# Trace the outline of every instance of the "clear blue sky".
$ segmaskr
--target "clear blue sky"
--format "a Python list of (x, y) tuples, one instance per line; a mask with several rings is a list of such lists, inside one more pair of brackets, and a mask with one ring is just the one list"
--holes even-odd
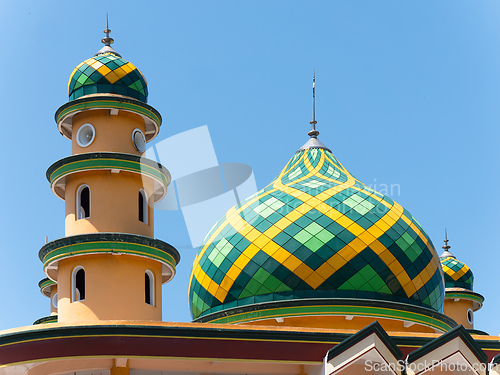
[[(70, 143), (58, 133), (53, 117), (58, 107), (67, 101), (67, 81), (74, 67), (101, 48), (106, 11), (109, 15), (115, 49), (144, 73), (149, 84), (149, 102), (163, 115), (163, 125), (158, 141), (192, 128), (208, 124), (219, 162), (248, 164), (253, 168), (259, 189), (271, 181), (306, 139), (311, 113), (311, 75), (315, 67), (317, 82), (317, 118), (320, 138), (352, 173), (367, 184), (399, 184), (401, 193), (390, 196), (410, 211), (428, 232), (440, 254), (445, 226), (453, 253), (472, 268), (475, 275), (475, 289), (486, 297), (485, 306), (476, 316), (476, 328), (499, 334), (497, 277), (500, 264), (498, 254), (499, 196), (500, 82), (500, 3), (491, 1), (376, 1), (146, 1), (142, 2), (106, 1), (77, 2), (20, 0), (0, 2), (0, 41), (2, 156), (0, 282), (3, 307), (0, 311), (0, 329), (27, 325), (49, 313), (49, 301), (38, 291), (37, 282), (44, 276), (37, 254), (47, 235), (51, 241), (64, 235), (64, 203), (52, 194), (44, 175), (48, 166), (71, 153)], [(190, 321), (186, 286), (196, 249), (183, 249), (176, 279), (164, 287), (164, 321)], [(156, 237), (179, 247), (190, 241), (180, 212), (162, 212), (156, 215)]]

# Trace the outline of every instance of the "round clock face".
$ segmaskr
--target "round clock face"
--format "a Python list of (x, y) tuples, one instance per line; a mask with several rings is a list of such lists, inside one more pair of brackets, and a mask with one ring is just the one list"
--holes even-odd
[(86, 147), (90, 145), (93, 141), (95, 136), (95, 130), (93, 126), (89, 123), (86, 123), (81, 126), (78, 131), (76, 137), (77, 142), (80, 147)]
[(134, 129), (132, 137), (133, 143), (135, 148), (140, 152), (144, 152), (146, 149), (146, 141), (145, 137), (143, 133), (140, 129)]
[(59, 294), (55, 293), (52, 299), (52, 303), (53, 307), (57, 309), (58, 307), (58, 295)]

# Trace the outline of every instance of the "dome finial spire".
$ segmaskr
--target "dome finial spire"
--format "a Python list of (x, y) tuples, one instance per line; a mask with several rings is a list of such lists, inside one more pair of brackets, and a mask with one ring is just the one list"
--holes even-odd
[(445, 241), (445, 246), (443, 246), (443, 249), (447, 250), (452, 247), (448, 245), (449, 240), (447, 238), (447, 230), (445, 227), (445, 238), (444, 243)]
[(312, 121), (310, 121), (312, 128), (307, 134), (311, 137), (297, 152), (309, 149), (324, 149), (331, 152), (330, 149), (325, 146), (322, 142), (317, 139), (318, 134), (319, 136), (319, 131), (316, 130), (316, 126), (317, 122), (315, 119), (315, 71), (314, 69), (312, 86), (313, 92), (312, 90), (313, 95), (312, 116)]
[(114, 41), (109, 35), (111, 31), (109, 28), (108, 23), (108, 12), (106, 15), (106, 28), (104, 31), (104, 32), (106, 35), (107, 36), (100, 41), (106, 46), (109, 46), (114, 43)]
[(112, 32), (109, 28), (108, 19), (108, 14), (106, 14), (106, 28), (104, 32), (106, 36), (100, 41), (105, 45), (94, 55), (96, 56), (104, 54), (109, 53), (113, 54), (118, 57), (122, 56), (112, 48), (110, 45), (114, 43), (114, 39), (108, 35)]
[(447, 237), (447, 230), (445, 227), (445, 241), (444, 239), (445, 246), (441, 247), (445, 250), (444, 251), (441, 255), (440, 258), (452, 257), (455, 258), (451, 252), (448, 250), (452, 247), (448, 245), (448, 243), (449, 241)]
[(316, 130), (316, 126), (317, 122), (315, 119), (315, 68), (313, 74), (312, 91), (313, 97), (312, 116), (312, 121), (309, 122), (312, 126), (312, 130), (308, 132), (308, 135), (312, 138), (317, 138), (317, 136), (320, 133)]

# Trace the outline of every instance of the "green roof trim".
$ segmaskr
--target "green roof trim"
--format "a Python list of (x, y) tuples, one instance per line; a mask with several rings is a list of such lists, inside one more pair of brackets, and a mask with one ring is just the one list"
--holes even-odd
[(492, 359), (491, 363), (494, 364), (499, 364), (500, 362), (500, 354), (498, 354)]
[(488, 336), (490, 335), (486, 332), (480, 330), (472, 329), (466, 329), (466, 330), (469, 334), (474, 335)]
[(41, 280), (40, 281), (38, 284), (39, 287), (41, 292), (44, 296), (50, 297), (50, 291), (48, 290), (47, 289), (53, 285), (54, 285), (57, 283), (52, 280), (48, 278), (45, 278)]
[(481, 363), (487, 363), (488, 358), (481, 348), (474, 340), (464, 327), (460, 325), (449, 331), (444, 334), (438, 338), (415, 350), (408, 355), (408, 363), (414, 362), (416, 360), (431, 352), (444, 344), (458, 337), (460, 337), (462, 340), (477, 358)]
[(180, 262), (180, 255), (174, 247), (160, 240), (144, 236), (121, 233), (93, 233), (64, 237), (51, 242), (42, 247), (39, 252), (39, 257), (43, 264), (44, 271), (47, 273), (47, 268), (51, 265), (63, 259), (75, 256), (94, 254), (111, 254), (116, 253), (144, 257), (158, 261), (171, 270), (171, 276), (163, 280), (163, 284), (174, 277), (176, 265)]
[(58, 321), (58, 315), (51, 315), (49, 316), (43, 317), (39, 319), (38, 319), (32, 324), (35, 325), (52, 323), (57, 323)]
[(89, 153), (73, 155), (59, 160), (52, 164), (46, 172), (46, 176), (51, 185), (52, 191), (63, 200), (62, 192), (56, 192), (55, 187), (62, 179), (71, 174), (84, 171), (97, 170), (111, 170), (113, 169), (135, 173), (150, 177), (156, 181), (161, 186), (162, 190), (161, 194), (155, 195), (155, 204), (166, 195), (167, 187), (170, 183), (171, 177), (167, 169), (158, 162), (137, 155), (118, 153), (99, 152), (97, 153)]
[(446, 291), (445, 294), (445, 299), (466, 299), (471, 300), (477, 302), (481, 305), (482, 305), (484, 301), (484, 297), (481, 294), (473, 292), (466, 291), (460, 292)]
[(38, 284), (39, 288), (42, 289), (48, 286), (50, 286), (56, 284), (54, 281), (48, 278), (45, 278), (41, 280), (40, 281)]
[(235, 324), (250, 321), (297, 316), (322, 316), (348, 315), (379, 318), (386, 318), (412, 322), (434, 328), (445, 332), (457, 326), (456, 322), (448, 316), (427, 308), (394, 302), (374, 300), (366, 300), (354, 298), (346, 299), (319, 299), (290, 300), (262, 303), (223, 310), (194, 320), (194, 322), (209, 323)]
[(379, 323), (376, 321), (372, 323), (343, 341), (328, 351), (327, 356), (327, 361), (329, 361), (333, 358), (351, 347), (355, 344), (361, 341), (372, 334), (376, 334), (386, 346), (392, 354), (397, 360), (401, 360), (403, 358), (403, 354), (399, 348), (389, 336)]
[[(141, 351), (150, 358), (163, 358), (172, 356), (172, 349), (180, 348), (183, 357), (191, 359), (207, 357), (207, 349), (212, 358), (227, 358), (227, 356), (217, 357), (219, 342), (224, 341), (230, 344), (233, 340), (244, 341), (248, 350), (235, 350), (239, 356), (234, 358), (256, 360), (251, 356), (253, 350), (260, 349), (265, 345), (275, 353), (288, 354), (291, 346), (299, 349), (299, 355), (293, 358), (297, 364), (304, 363), (318, 364), (322, 359), (313, 353), (324, 353), (333, 346), (349, 338), (351, 334), (330, 331), (298, 330), (277, 330), (272, 327), (255, 329), (250, 326), (235, 326), (231, 327), (214, 325), (182, 324), (170, 324), (163, 321), (157, 324), (100, 324), (96, 325), (84, 324), (80, 325), (62, 324), (44, 325), (23, 329), (4, 331), (0, 336), (0, 345), (5, 349), (11, 350), (17, 356), (4, 358), (3, 366), (43, 360), (53, 360), (61, 357), (51, 348), (68, 348), (63, 358), (72, 357), (89, 358), (86, 356), (109, 355), (109, 345), (99, 350), (93, 343), (116, 344), (117, 337), (121, 342), (129, 341), (123, 350), (113, 354), (125, 357), (131, 346)], [(406, 353), (435, 339), (431, 337), (418, 337), (409, 334), (405, 336), (396, 336), (391, 339)], [(482, 340), (478, 337), (477, 344), (491, 355), (497, 354), (500, 347), (500, 341)], [(40, 357), (38, 351), (41, 347), (48, 349), (45, 356)], [(144, 348), (143, 342), (151, 343), (150, 347)], [(193, 350), (193, 345), (206, 348)], [(284, 360), (275, 355), (271, 359)], [(152, 338), (145, 342), (143, 338)]]
[(117, 109), (138, 114), (144, 118), (146, 123), (146, 139), (149, 143), (158, 134), (162, 121), (161, 115), (156, 109), (149, 105), (140, 101), (130, 98), (106, 95), (99, 95), (86, 97), (71, 101), (61, 106), (55, 113), (55, 120), (58, 126), (60, 133), (68, 139), (72, 139), (72, 117), (76, 114), (83, 111), (97, 109)]

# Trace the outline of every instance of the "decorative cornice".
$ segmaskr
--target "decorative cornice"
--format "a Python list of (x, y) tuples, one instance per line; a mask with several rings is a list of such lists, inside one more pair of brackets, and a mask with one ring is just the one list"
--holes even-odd
[(41, 280), (40, 281), (38, 284), (39, 287), (41, 292), (44, 296), (50, 297), (50, 287), (57, 284), (54, 281), (48, 278), (45, 278)]
[(482, 305), (484, 301), (484, 297), (481, 294), (469, 291), (464, 290), (459, 292), (455, 291), (450, 291), (446, 290), (445, 295), (445, 299), (466, 299), (478, 302)]
[(64, 200), (65, 181), (65, 177), (78, 172), (100, 170), (117, 170), (140, 174), (151, 178), (156, 182), (154, 198), (155, 204), (159, 201), (166, 195), (167, 187), (171, 181), (171, 176), (168, 170), (164, 166), (157, 162), (137, 155), (120, 153), (101, 152), (91, 153), (77, 154), (58, 160), (49, 167), (46, 173), (47, 178), (55, 195)]
[(94, 233), (66, 237), (50, 242), (43, 246), (39, 252), (39, 257), (42, 262), (45, 273), (53, 280), (57, 280), (57, 269), (59, 261), (70, 257), (94, 254), (123, 254), (148, 258), (161, 262), (163, 266), (163, 277), (162, 282), (164, 283), (172, 279), (175, 273), (175, 268), (180, 260), (180, 256), (176, 249), (170, 245), (160, 240), (144, 236), (121, 233)]
[(269, 302), (238, 307), (206, 315), (195, 320), (195, 322), (225, 323), (232, 324), (269, 319), (303, 316), (343, 316), (347, 315), (368, 317), (393, 319), (412, 322), (426, 326), (445, 332), (457, 326), (456, 322), (447, 316), (427, 308), (400, 303), (381, 300), (349, 299), (345, 298), (339, 299), (318, 298), (316, 299), (299, 299)]
[(83, 97), (69, 102), (63, 105), (56, 111), (55, 118), (58, 128), (61, 134), (68, 139), (72, 140), (72, 119), (75, 114), (84, 111), (98, 109), (115, 109), (135, 113), (144, 118), (146, 127), (146, 132), (145, 137), (148, 142), (155, 138), (158, 133), (162, 121), (160, 113), (151, 106), (138, 100), (118, 95), (102, 94), (96, 94)]
[[(119, 356), (141, 358), (182, 358), (186, 359), (209, 358), (226, 360), (261, 361), (275, 362), (292, 361), (299, 363), (313, 363), (320, 364), (326, 352), (334, 346), (351, 337), (354, 332), (305, 328), (286, 328), (193, 323), (175, 323), (163, 322), (142, 324), (120, 321), (70, 325), (61, 323), (41, 325), (0, 332), (0, 366), (4, 367), (24, 363), (33, 363), (51, 359), (67, 358), (114, 357)], [(405, 355), (419, 347), (437, 339), (435, 334), (415, 336), (413, 332), (406, 335), (400, 334), (390, 337)], [(476, 340), (477, 344), (492, 357), (499, 353), (500, 347), (499, 337), (490, 337), (484, 340)]]
[(35, 325), (52, 323), (57, 323), (58, 321), (58, 315), (51, 315), (49, 316), (43, 317), (39, 319), (38, 319), (32, 324)]

